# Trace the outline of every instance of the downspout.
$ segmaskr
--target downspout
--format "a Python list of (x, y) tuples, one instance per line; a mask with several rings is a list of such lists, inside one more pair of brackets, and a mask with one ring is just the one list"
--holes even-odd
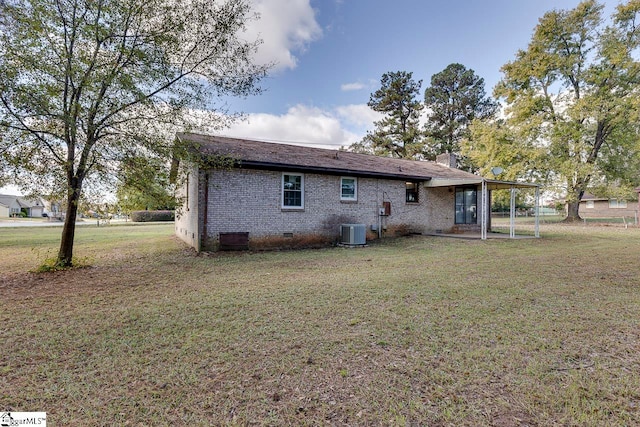
[(203, 225), (199, 238), (199, 246), (198, 253), (203, 246), (207, 247), (207, 243), (206, 241), (208, 233), (208, 210), (209, 202), (208, 204), (209, 192), (209, 174), (204, 172), (204, 184), (203, 193), (204, 206), (202, 207), (203, 217), (202, 223)]

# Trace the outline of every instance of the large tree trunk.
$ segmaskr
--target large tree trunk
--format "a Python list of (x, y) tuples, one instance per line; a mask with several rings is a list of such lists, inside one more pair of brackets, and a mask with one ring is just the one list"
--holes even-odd
[(564, 220), (564, 222), (574, 222), (581, 221), (582, 219), (579, 214), (579, 206), (588, 184), (590, 180), (590, 176), (577, 179), (569, 185), (570, 190), (567, 195), (567, 216)]
[(581, 217), (579, 215), (579, 208), (580, 200), (576, 201), (567, 202), (567, 216), (564, 221), (567, 222), (574, 222), (581, 221)]
[(65, 220), (63, 228), (60, 247), (56, 264), (61, 267), (71, 267), (72, 265), (75, 228), (78, 210), (78, 204), (80, 196), (80, 188), (77, 184), (68, 192)]

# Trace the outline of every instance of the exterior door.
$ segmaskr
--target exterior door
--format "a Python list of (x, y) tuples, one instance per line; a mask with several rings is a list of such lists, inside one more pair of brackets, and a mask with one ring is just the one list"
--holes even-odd
[(477, 224), (477, 189), (474, 187), (457, 187), (455, 193), (455, 224)]

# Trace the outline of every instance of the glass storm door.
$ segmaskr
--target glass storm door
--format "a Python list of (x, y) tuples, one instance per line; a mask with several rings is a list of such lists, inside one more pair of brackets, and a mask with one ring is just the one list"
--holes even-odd
[(455, 224), (477, 224), (477, 192), (476, 188), (456, 188), (455, 197)]

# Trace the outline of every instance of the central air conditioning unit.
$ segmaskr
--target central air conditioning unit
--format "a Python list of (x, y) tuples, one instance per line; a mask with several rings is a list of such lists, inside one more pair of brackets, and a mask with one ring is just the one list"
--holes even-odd
[(366, 224), (342, 224), (340, 227), (340, 240), (342, 244), (349, 245), (366, 245)]

